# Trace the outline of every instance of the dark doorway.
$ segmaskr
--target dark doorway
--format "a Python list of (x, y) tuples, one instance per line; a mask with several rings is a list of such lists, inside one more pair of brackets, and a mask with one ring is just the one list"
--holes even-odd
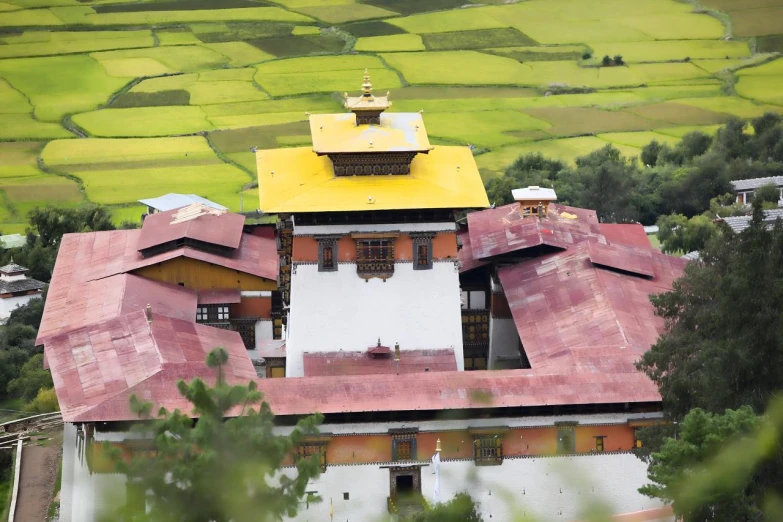
[(413, 493), (414, 489), (414, 477), (411, 475), (398, 475), (396, 478), (396, 493), (399, 495), (407, 495)]

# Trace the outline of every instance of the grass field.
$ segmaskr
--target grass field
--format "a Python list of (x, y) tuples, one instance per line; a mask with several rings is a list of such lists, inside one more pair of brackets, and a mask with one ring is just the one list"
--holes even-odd
[[(767, 53), (783, 52), (783, 0), (703, 0), (703, 5), (729, 14), (732, 25), (678, 0), (529, 0), (513, 3), (491, 0), (469, 8), (462, 0), (191, 0), (187, 2), (127, 0), (0, 0), (0, 231), (23, 231), (26, 211), (38, 204), (74, 205), (86, 199), (111, 205), (115, 220), (137, 219), (142, 210), (135, 200), (171, 191), (199, 193), (237, 210), (242, 188), (253, 180), (256, 167), (252, 149), (309, 145), (307, 113), (341, 112), (343, 92), (358, 93), (365, 67), (377, 92), (391, 91), (394, 111), (421, 111), (432, 143), (474, 145), (483, 177), (496, 176), (521, 153), (538, 151), (567, 161), (610, 143), (632, 157), (651, 139), (672, 144), (693, 129), (711, 132), (730, 116), (753, 117), (769, 110), (783, 112), (783, 59)], [(623, 56), (624, 66), (600, 67), (603, 56)], [(250, 202), (255, 189), (245, 189)]]

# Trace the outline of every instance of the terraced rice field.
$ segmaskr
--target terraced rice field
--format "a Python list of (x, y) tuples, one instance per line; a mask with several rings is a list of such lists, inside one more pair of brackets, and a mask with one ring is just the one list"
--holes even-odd
[[(377, 91), (391, 90), (394, 111), (421, 111), (433, 143), (472, 145), (483, 176), (496, 176), (521, 153), (538, 151), (567, 161), (610, 143), (632, 157), (651, 139), (672, 144), (691, 129), (710, 131), (731, 116), (754, 117), (766, 111), (783, 111), (783, 59), (774, 53), (783, 51), (783, 0), (703, 0), (704, 10), (676, 0), (529, 0), (513, 3), (491, 0), (429, 0), (189, 0), (102, 0), (85, 5), (81, 0), (1, 0), (0, 15), (0, 228), (4, 233), (22, 231), (28, 209), (41, 204), (74, 205), (85, 199), (113, 206), (115, 220), (136, 219), (142, 210), (135, 200), (172, 191), (195, 192), (238, 210), (241, 193), (247, 209), (254, 206), (255, 157), (250, 149), (308, 145), (307, 113), (342, 111), (342, 92), (358, 92), (365, 67)], [(622, 56), (623, 65), (601, 66), (603, 56)]]

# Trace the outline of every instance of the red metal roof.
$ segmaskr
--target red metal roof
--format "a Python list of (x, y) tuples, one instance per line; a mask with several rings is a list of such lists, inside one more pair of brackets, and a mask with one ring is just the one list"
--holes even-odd
[(459, 230), (457, 234), (458, 240), (462, 245), (458, 252), (458, 257), (460, 264), (460, 272), (466, 272), (482, 266), (488, 265), (491, 262), (488, 260), (476, 259), (473, 254), (472, 247), (470, 240), (470, 235), (468, 229), (464, 228)]
[(212, 209), (202, 213), (197, 212), (206, 207), (200, 204), (188, 205), (190, 206), (153, 214), (146, 217), (142, 226), (137, 248), (142, 250), (180, 239), (186, 238), (234, 249), (239, 247), (242, 236), (245, 217), (240, 214), (229, 213)]
[[(214, 380), (215, 372), (205, 364), (207, 353), (218, 346), (224, 347), (230, 355), (224, 370), (228, 382), (246, 382), (256, 375), (239, 333), (198, 324), (153, 313), (152, 322), (148, 322), (145, 311), (137, 310), (112, 319), (108, 319), (49, 338), (45, 347), (63, 417), (66, 422), (78, 422), (88, 420), (132, 420), (135, 416), (129, 411), (128, 400), (134, 391), (141, 400), (154, 401), (156, 406), (174, 407), (183, 402), (176, 388), (176, 380), (198, 377)], [(149, 380), (152, 384), (158, 381), (165, 383), (159, 393), (151, 394), (151, 389), (140, 385)]]
[(647, 235), (644, 230), (644, 227), (640, 224), (617, 224), (599, 223), (599, 230), (604, 236), (610, 244), (621, 244), (625, 245), (646, 248), (648, 249), (652, 246)]
[(212, 304), (224, 304), (239, 303), (241, 300), (241, 291), (238, 289), (211, 289), (207, 290), (198, 290), (198, 304), (203, 304), (207, 305)]
[(93, 281), (80, 281), (67, 277), (73, 274), (63, 270), (56, 271), (50, 286), (36, 344), (44, 344), (49, 337), (66, 331), (111, 319), (133, 311), (142, 310), (149, 304), (153, 312), (188, 321), (195, 321), (197, 296), (195, 291), (178, 286), (150, 280), (130, 274), (120, 274)]
[(646, 249), (640, 248), (629, 247), (622, 245), (608, 245), (597, 243), (588, 243), (588, 254), (592, 263), (650, 277), (655, 277), (650, 246)]
[(399, 370), (399, 374), (427, 372), (457, 371), (455, 355), (453, 349), (442, 349), (438, 350), (405, 350), (401, 352), (399, 366), (392, 357), (374, 357), (368, 352), (344, 352), (304, 353), (304, 376), (333, 376), (356, 375), (396, 374)]
[(137, 251), (141, 230), (121, 230), (64, 235), (61, 244), (53, 275), (52, 284), (56, 284), (59, 273), (69, 273), (71, 278), (77, 281), (95, 280), (121, 273), (126, 273), (147, 266), (180, 257), (185, 257), (210, 263), (271, 280), (277, 280), (279, 269), (279, 259), (275, 240), (244, 234), (242, 236), (240, 246), (227, 257), (187, 247), (183, 247), (145, 258)]
[(600, 233), (598, 220), (594, 211), (553, 204), (549, 206), (548, 216), (542, 219), (532, 216), (523, 217), (520, 213), (518, 202), (499, 207), (468, 214), (468, 230), (473, 259), (477, 260), (534, 247), (542, 244), (562, 248), (593, 237), (605, 242)]
[[(687, 261), (664, 255), (654, 250), (649, 251), (652, 277), (646, 278), (605, 269), (592, 263), (590, 259), (592, 244), (584, 243), (567, 251), (528, 260), (499, 270), (500, 279), (526, 353), (533, 368), (555, 365), (559, 367), (568, 367), (573, 363), (572, 355), (583, 351), (603, 350), (604, 355), (621, 354), (641, 355), (655, 342), (663, 326), (663, 320), (655, 315), (648, 295), (669, 290), (673, 281), (682, 274)], [(627, 255), (627, 247), (602, 245), (604, 256), (620, 258)]]

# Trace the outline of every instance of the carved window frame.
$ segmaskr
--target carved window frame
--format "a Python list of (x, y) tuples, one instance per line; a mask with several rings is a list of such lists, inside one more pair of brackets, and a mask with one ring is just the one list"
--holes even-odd
[(469, 430), (473, 438), (473, 443), (474, 463), (478, 466), (501, 465), (503, 461), (503, 440), (508, 427), (498, 427), (496, 428), (474, 428)]
[[(393, 276), (395, 268), (395, 237), (387, 236), (380, 236), (378, 237), (364, 237), (356, 238), (356, 254), (357, 274), (361, 277), (367, 279), (375, 277), (385, 280)], [(384, 255), (373, 255), (373, 248), (377, 248), (379, 254)]]
[[(411, 234), (411, 238), (413, 242), (413, 270), (427, 270), (433, 268), (433, 242), (434, 234)], [(426, 249), (425, 255), (425, 259), (422, 259), (420, 249), (422, 248)]]
[(404, 430), (389, 430), (392, 437), (392, 461), (396, 462), (413, 461), (417, 461), (417, 430)]
[(297, 455), (301, 458), (308, 458), (318, 456), (319, 464), (322, 472), (327, 470), (327, 450), (328, 438), (318, 437), (320, 438), (306, 438), (299, 443), (297, 449)]
[[(338, 270), (338, 263), (339, 255), (338, 244), (340, 236), (321, 236), (315, 238), (318, 242), (318, 272), (334, 272)], [(328, 256), (325, 254), (331, 249), (331, 264), (330, 266), (326, 264)]]

